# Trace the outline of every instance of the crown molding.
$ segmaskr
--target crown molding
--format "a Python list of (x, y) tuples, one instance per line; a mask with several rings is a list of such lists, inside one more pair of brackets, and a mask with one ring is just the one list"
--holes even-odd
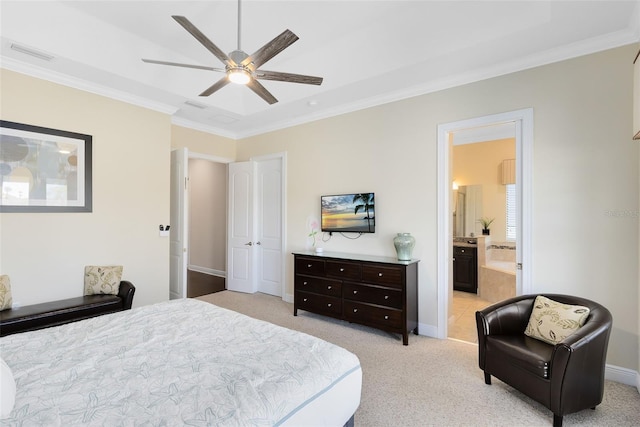
[(341, 115), (447, 89), (536, 67), (550, 64), (619, 47), (640, 41), (640, 18), (640, 5), (638, 1), (628, 28), (613, 33), (523, 57), (519, 59), (451, 76), (412, 87), (375, 96), (305, 115), (253, 127), (243, 127), (242, 131), (235, 132), (196, 121), (174, 116), (179, 107), (153, 101), (57, 72), (52, 71), (4, 56), (0, 56), (0, 66), (7, 69), (128, 103), (172, 115), (171, 122), (176, 125), (236, 140), (279, 130)]
[(172, 116), (171, 123), (175, 125), (216, 135), (228, 138), (235, 140), (241, 138), (236, 134), (227, 130), (218, 128), (198, 122), (180, 117)]
[[(629, 28), (602, 36), (578, 42), (565, 46), (526, 56), (520, 59), (462, 73), (408, 88), (371, 97), (348, 104), (344, 104), (336, 108), (323, 110), (312, 115), (301, 116), (294, 119), (277, 122), (263, 127), (257, 127), (247, 130), (237, 137), (241, 138), (253, 136), (315, 121), (374, 107), (463, 85), (480, 81), (578, 57), (596, 53), (634, 43), (639, 41), (640, 27), (640, 20), (632, 19)], [(640, 14), (640, 0), (635, 10)]]
[(146, 98), (137, 96), (78, 78), (40, 67), (2, 55), (0, 55), (0, 67), (36, 78), (102, 96), (163, 113), (171, 115), (175, 113), (178, 108), (174, 106), (150, 100)]

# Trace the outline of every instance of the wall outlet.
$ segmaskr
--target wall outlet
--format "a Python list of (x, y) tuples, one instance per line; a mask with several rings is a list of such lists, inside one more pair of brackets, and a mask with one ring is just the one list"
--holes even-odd
[(169, 237), (170, 235), (170, 230), (162, 230), (160, 231), (159, 232), (159, 236), (162, 237)]

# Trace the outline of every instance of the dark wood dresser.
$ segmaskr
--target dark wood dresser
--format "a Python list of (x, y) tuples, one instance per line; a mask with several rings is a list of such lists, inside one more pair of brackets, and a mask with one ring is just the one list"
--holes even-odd
[(294, 252), (294, 317), (299, 309), (373, 327), (402, 335), (404, 345), (408, 345), (408, 334), (412, 331), (417, 334), (418, 318), (417, 286), (418, 282), (418, 260), (399, 261), (394, 258), (330, 252), (319, 253), (311, 252)]

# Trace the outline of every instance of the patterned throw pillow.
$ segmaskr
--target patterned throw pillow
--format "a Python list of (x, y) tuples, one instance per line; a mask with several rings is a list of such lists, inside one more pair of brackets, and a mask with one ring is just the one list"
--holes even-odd
[(8, 309), (12, 307), (12, 294), (11, 289), (10, 280), (8, 275), (0, 275), (0, 311)]
[(543, 296), (537, 296), (535, 300), (533, 309), (524, 335), (526, 335), (553, 345), (557, 344), (583, 326), (590, 312), (590, 308), (582, 306), (563, 304), (552, 300)]
[(123, 266), (85, 266), (84, 282), (85, 288), (85, 295), (102, 294), (110, 294), (117, 295), (119, 290), (119, 286), (121, 279), (123, 270)]

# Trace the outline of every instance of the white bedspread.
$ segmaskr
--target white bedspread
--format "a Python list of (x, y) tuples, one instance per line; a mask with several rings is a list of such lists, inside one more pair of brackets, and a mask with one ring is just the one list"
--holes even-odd
[(251, 318), (198, 300), (187, 299), (166, 302), (43, 330), (7, 336), (0, 339), (0, 354), (13, 371), (17, 386), (15, 407), (9, 418), (0, 421), (0, 425), (19, 425), (68, 426), (80, 424), (115, 426), (148, 426), (209, 425), (264, 426), (282, 423), (353, 373), (361, 374), (358, 357), (344, 349), (314, 337)]

